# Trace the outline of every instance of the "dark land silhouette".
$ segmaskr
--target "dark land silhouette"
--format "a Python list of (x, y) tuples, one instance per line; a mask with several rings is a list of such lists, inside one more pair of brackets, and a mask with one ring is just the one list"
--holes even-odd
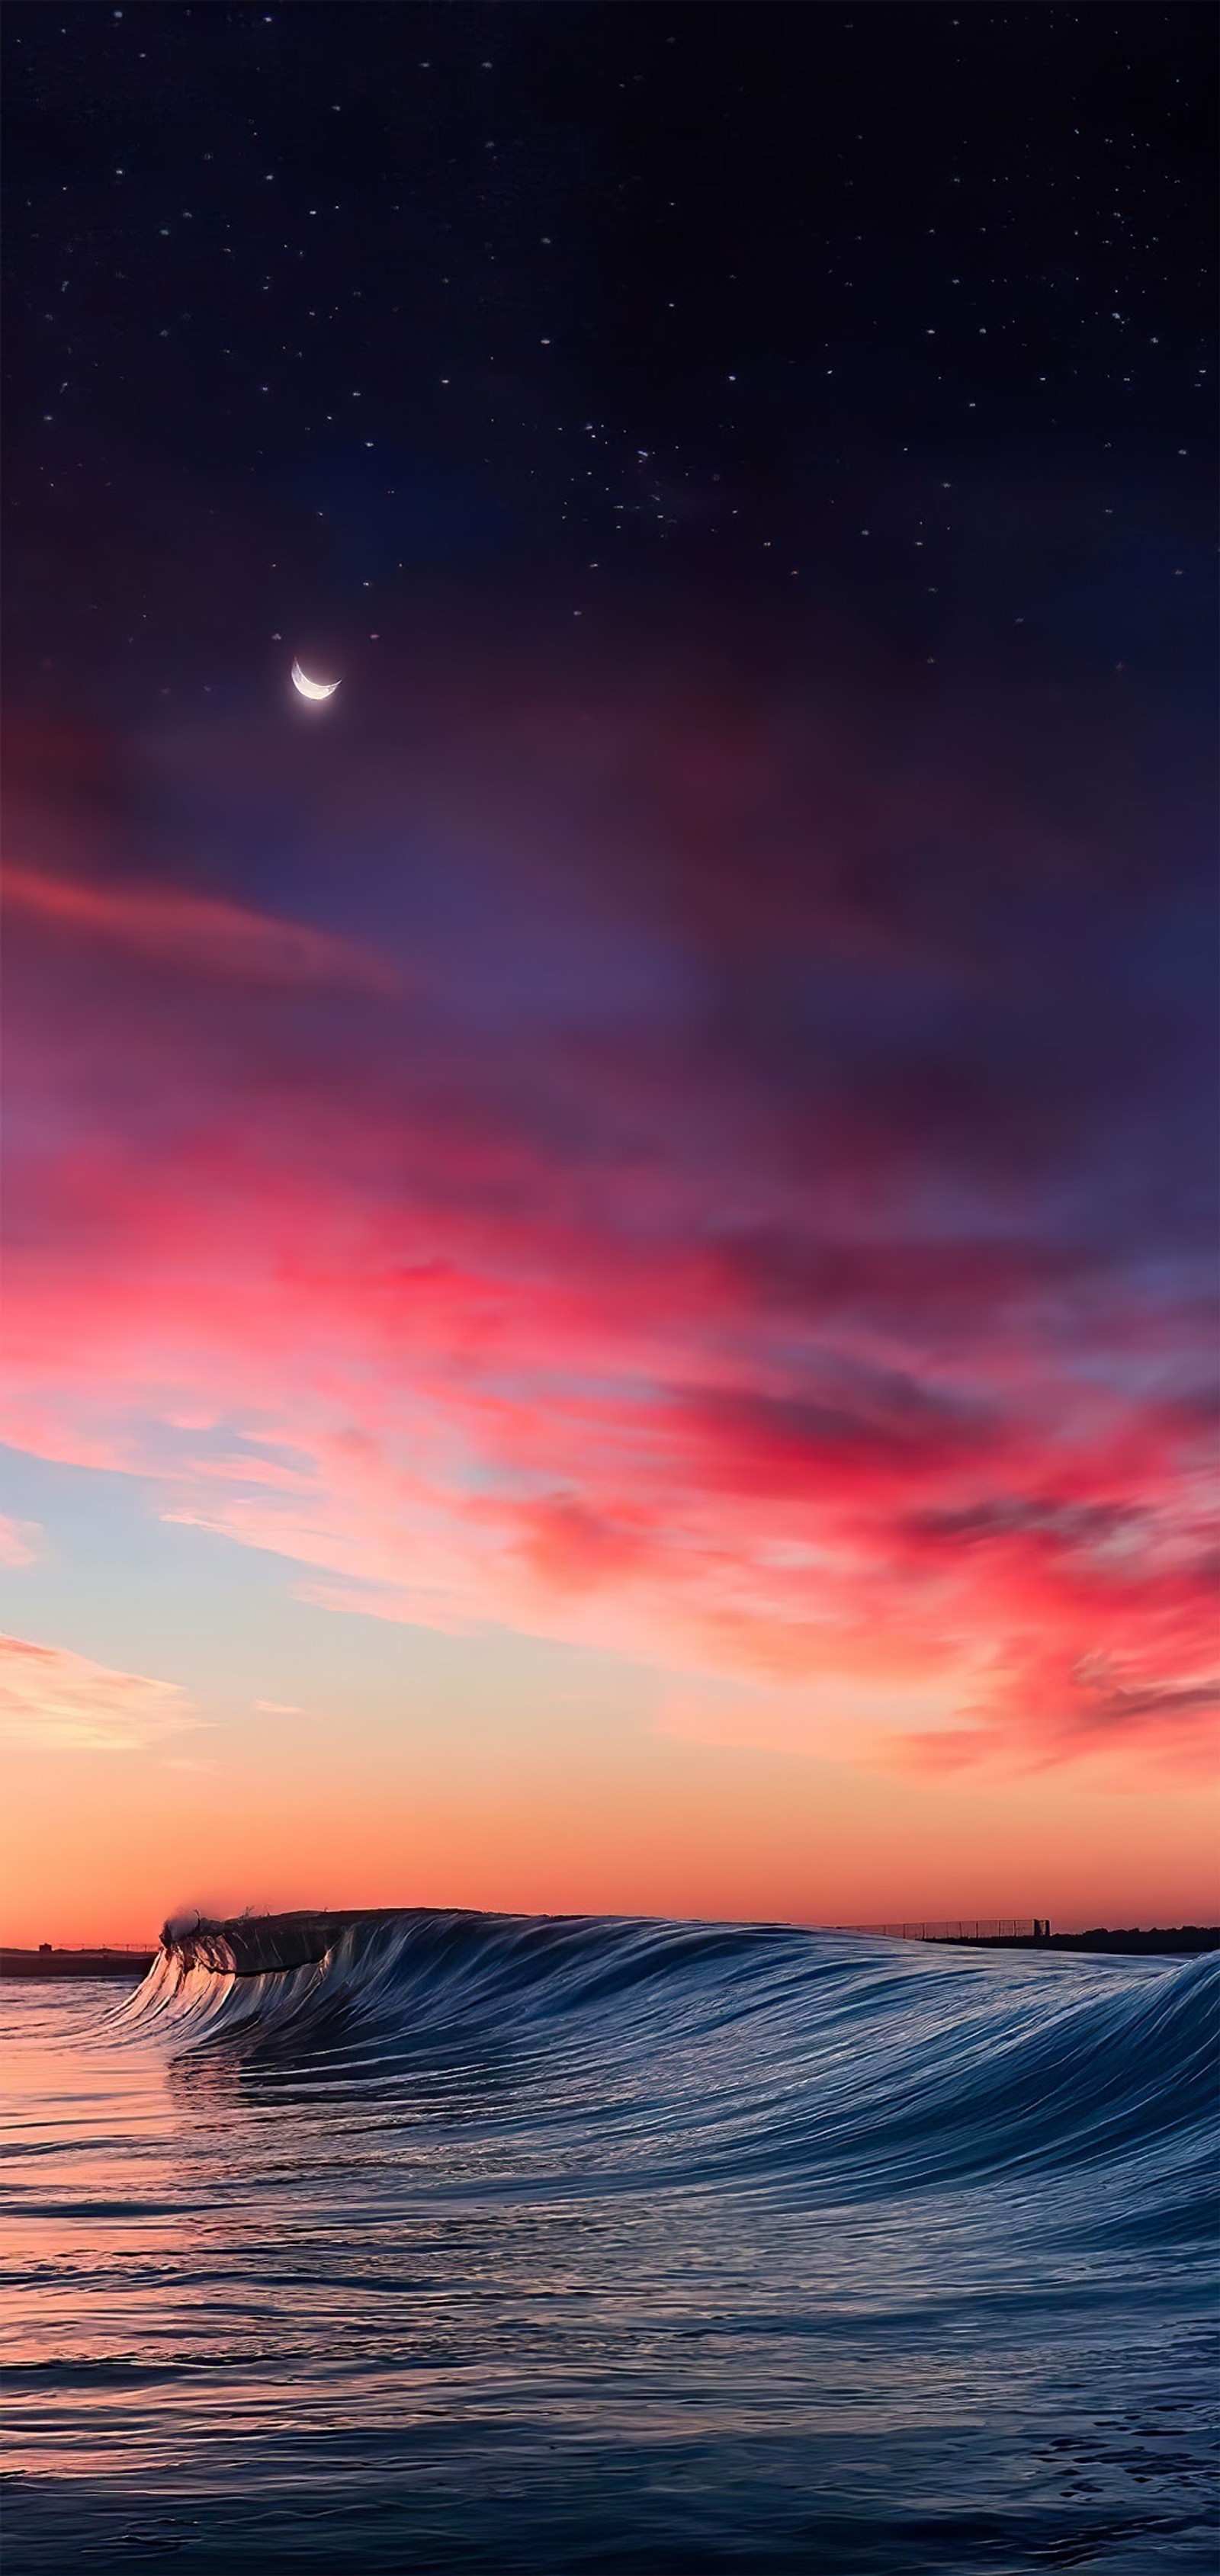
[[(319, 1962), (347, 1923), (387, 1917), (398, 1908), (345, 1913), (304, 1911), (279, 1916), (245, 1916), (221, 1922), (193, 1918), (188, 1926), (166, 1925), (159, 1946), (173, 1950), (185, 1965), (206, 1965), (248, 1976)], [(911, 1922), (848, 1928), (880, 1937), (911, 1938), (952, 1946), (1133, 1955), (1180, 1956), (1220, 1950), (1220, 1925), (1185, 1924), (1173, 1927), (1098, 1927), (1076, 1932), (1057, 1932), (1041, 1919), (1028, 1929), (1008, 1930)], [(42, 1943), (36, 1948), (0, 1947), (0, 1979), (104, 1979), (140, 1981), (158, 1954), (157, 1947), (93, 1947), (73, 1949)]]

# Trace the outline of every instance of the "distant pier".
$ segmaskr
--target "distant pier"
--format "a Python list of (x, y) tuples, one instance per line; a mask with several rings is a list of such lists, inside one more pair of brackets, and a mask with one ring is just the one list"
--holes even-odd
[(926, 1921), (911, 1919), (830, 1927), (863, 1935), (922, 1941), (941, 1945), (1104, 1953), (1116, 1955), (1189, 1955), (1220, 1949), (1220, 1926), (1134, 1927), (1119, 1929), (1099, 1927), (1078, 1932), (1053, 1932), (1049, 1918), (952, 1918)]

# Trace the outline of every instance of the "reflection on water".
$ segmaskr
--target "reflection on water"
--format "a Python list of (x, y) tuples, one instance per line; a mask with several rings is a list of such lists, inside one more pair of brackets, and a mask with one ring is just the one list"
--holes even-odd
[(16, 2254), (9, 2338), (7, 2576), (17, 2569), (168, 2564), (190, 2569), (711, 2571), (1018, 2571), (1079, 2564), (1130, 2576), (1213, 2565), (1203, 2424), (1210, 2398), (1209, 2026), (1213, 1965), (934, 1953), (823, 1936), (616, 1925), (527, 1926), (411, 1917), (290, 1980), (154, 1977), (132, 2007), (83, 1988), (2, 1990), (12, 2102), (9, 2201)]

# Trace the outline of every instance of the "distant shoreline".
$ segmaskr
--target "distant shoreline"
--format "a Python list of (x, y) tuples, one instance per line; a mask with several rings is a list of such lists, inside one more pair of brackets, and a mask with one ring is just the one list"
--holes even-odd
[(94, 1979), (139, 1980), (145, 1975), (158, 1954), (156, 1948), (133, 1950), (96, 1947), (82, 1950), (0, 1948), (0, 1978), (19, 1978), (32, 1980), (86, 1978)]
[[(1220, 1926), (1189, 1925), (1165, 1928), (1096, 1928), (1077, 1933), (924, 1936), (924, 1946), (937, 1946), (1132, 1956), (1191, 1956), (1220, 1949)], [(0, 1946), (0, 1978), (33, 1981), (87, 1979), (137, 1982), (144, 1977), (159, 1954), (158, 1946), (128, 1948), (97, 1945), (76, 1950), (41, 1944), (38, 1948)], [(257, 1956), (244, 1972), (281, 1969), (320, 1954), (308, 1943), (300, 1956), (277, 1957), (276, 1931), (290, 1922), (300, 1940), (299, 1928), (309, 1917), (269, 1917), (246, 1922), (247, 1940), (258, 1925)], [(331, 1916), (316, 1926), (325, 1946), (342, 1917)]]

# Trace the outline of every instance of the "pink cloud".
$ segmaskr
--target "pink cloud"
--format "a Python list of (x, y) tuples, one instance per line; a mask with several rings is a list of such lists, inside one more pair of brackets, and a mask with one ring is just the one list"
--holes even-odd
[[(804, 731), (688, 705), (599, 718), (591, 739), (509, 695), (479, 762), (454, 763), (443, 793), (409, 777), (344, 777), (316, 826), (334, 847), (352, 801), (395, 854), (424, 819), (444, 849), (416, 921), (399, 914), (415, 880), (396, 855), (367, 898), (388, 920), (384, 969), (365, 944), (175, 886), (88, 876), (80, 850), (49, 841), (15, 889), (26, 936), (38, 930), (36, 1008), (14, 979), (10, 1059), (38, 1108), (10, 1151), (9, 1437), (36, 1451), (153, 1475), (162, 1510), (283, 1558), (300, 1595), (335, 1610), (465, 1630), (496, 1619), (759, 1685), (889, 1712), (862, 1732), (862, 1757), (906, 1768), (1114, 1761), (1141, 1775), (1195, 1758), (1213, 1618), (1208, 1425), (1188, 1396), (1200, 1328), (1195, 1274), (1154, 1279), (1081, 1218), (1057, 1157), (1100, 1087), (1093, 1042), (1046, 1069), (1041, 988), (1018, 1026), (1002, 1019), (1020, 982), (1008, 945), (981, 938), (960, 882), (903, 872), (903, 797), (887, 786), (853, 800)], [(921, 811), (920, 830), (988, 832), (989, 887), (1019, 907), (1057, 859), (992, 808), (941, 786)], [(364, 1007), (412, 939), (411, 1021)], [(951, 1008), (966, 1014), (974, 1055), (950, 1061), (944, 1029)], [(327, 995), (302, 1044), (291, 995)], [(223, 1001), (188, 988), (192, 968), (228, 979)], [(802, 765), (829, 781), (811, 824)], [(595, 866), (612, 814), (615, 866)]]
[[(167, 1510), (317, 1570), (309, 1595), (332, 1607), (459, 1629), (495, 1618), (723, 1670), (849, 1677), (878, 1662), (915, 1685), (938, 1666), (950, 1675), (971, 1640), (1053, 1638), (1066, 1660), (1143, 1645), (1162, 1691), (1195, 1666), (1212, 1603), (1189, 1486), (1191, 1426), (1115, 1396), (1068, 1397), (1035, 1331), (1021, 1345), (1022, 1402), (1014, 1405), (986, 1341), (928, 1372), (912, 1307), (907, 1371), (876, 1368), (859, 1333), (851, 1363), (804, 1360), (793, 1391), (748, 1349), (758, 1312), (749, 1294), (723, 1283), (715, 1296), (680, 1244), (614, 1262), (593, 1218), (576, 1226), (544, 1169), (509, 1214), (484, 1212), (477, 1135), (463, 1192), (446, 1203), (425, 1170), (387, 1204), (378, 1177), (411, 1163), (411, 1140), (383, 1132), (355, 1097), (350, 1172), (295, 1169), (291, 1129), (278, 1156), (258, 1102), (242, 1141), (146, 1166), (114, 1157), (61, 1172), (45, 1233), (11, 1263), (10, 1328), (24, 1406), (13, 1433), (36, 1447), (157, 1471)], [(1125, 1701), (1098, 1702), (1090, 1729), (998, 1677), (988, 1685), (1001, 1752), (1078, 1760), (1107, 1735), (1145, 1762), (1177, 1720), (1167, 1698), (1136, 1728)], [(200, 1457), (187, 1427), (166, 1464), (167, 1428), (221, 1420), (240, 1438)], [(90, 1246), (85, 1298), (72, 1243)], [(957, 1741), (921, 1758), (957, 1761)]]
[(0, 1565), (13, 1569), (24, 1568), (36, 1562), (40, 1553), (38, 1542), (42, 1535), (40, 1525), (31, 1521), (18, 1521), (7, 1515), (0, 1514)]
[(169, 965), (194, 976), (221, 976), (288, 988), (333, 985), (371, 993), (393, 993), (401, 980), (386, 964), (347, 939), (173, 887), (93, 885), (10, 864), (4, 870), (3, 899), (8, 908), (46, 927), (85, 940), (107, 942), (140, 958)]

